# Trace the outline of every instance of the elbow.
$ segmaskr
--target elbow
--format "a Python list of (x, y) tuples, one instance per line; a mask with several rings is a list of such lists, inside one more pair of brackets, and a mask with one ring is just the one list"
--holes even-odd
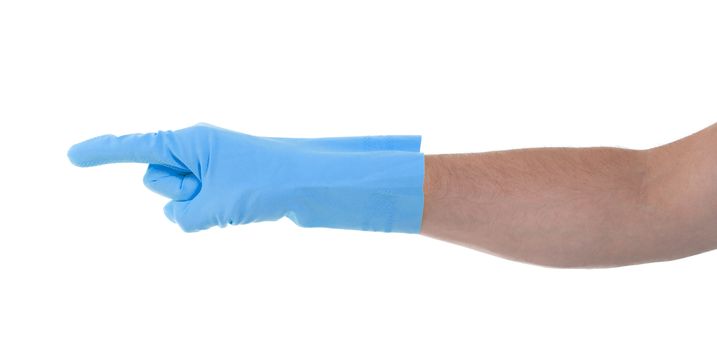
[(572, 259), (552, 257), (554, 258), (526, 260), (520, 261), (520, 262), (535, 266), (553, 269), (594, 269), (601, 268), (618, 267), (623, 265), (609, 264), (603, 261), (591, 261), (583, 259)]

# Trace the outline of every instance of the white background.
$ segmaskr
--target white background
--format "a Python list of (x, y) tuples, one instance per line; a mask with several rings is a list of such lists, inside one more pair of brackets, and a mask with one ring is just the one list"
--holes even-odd
[(717, 252), (677, 261), (605, 270), (556, 270), (511, 262), (422, 236), (295, 228), (288, 220), (184, 234), (162, 214), (163, 199), (142, 187), (143, 165), (124, 164), (80, 170), (70, 165), (65, 153), (72, 144), (97, 135), (177, 129), (202, 121), (256, 135), (306, 137), (375, 134), (423, 134), (425, 153), (470, 152), (540, 146), (610, 146), (648, 148), (683, 137), (717, 121), (717, 9), (713, 1), (334, 1), (4, 1), (0, 2), (0, 141), (2, 200), (0, 231), (0, 349), (339, 349), (664, 348), (715, 349)]

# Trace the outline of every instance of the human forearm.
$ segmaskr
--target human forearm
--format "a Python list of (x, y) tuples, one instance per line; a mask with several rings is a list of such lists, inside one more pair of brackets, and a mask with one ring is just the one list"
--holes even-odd
[(614, 266), (666, 259), (676, 257), (669, 247), (659, 247), (663, 243), (669, 243), (669, 239), (663, 239), (668, 230), (659, 223), (662, 208), (647, 203), (647, 174), (650, 168), (648, 152), (613, 148), (542, 148), (472, 154), (426, 156), (425, 203), (422, 231), (425, 235), (461, 244), (511, 259), (549, 266), (568, 267)]

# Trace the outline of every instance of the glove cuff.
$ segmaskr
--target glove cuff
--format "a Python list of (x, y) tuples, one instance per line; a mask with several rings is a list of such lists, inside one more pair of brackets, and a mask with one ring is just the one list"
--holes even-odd
[(290, 209), (284, 214), (298, 225), (304, 227), (324, 227), (374, 231), (416, 233), (420, 232), (423, 210), (424, 154), (416, 152), (384, 151), (377, 152), (329, 153), (319, 153), (310, 157), (303, 157), (301, 169), (314, 169), (309, 172), (300, 172), (296, 174), (297, 186), (292, 190)]

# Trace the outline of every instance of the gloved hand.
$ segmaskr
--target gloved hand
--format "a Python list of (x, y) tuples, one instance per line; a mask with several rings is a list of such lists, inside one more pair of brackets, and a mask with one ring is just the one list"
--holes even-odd
[(165, 215), (186, 231), (196, 231), (217, 225), (238, 224), (279, 219), (286, 216), (302, 227), (327, 227), (379, 231), (419, 232), (423, 207), (423, 155), (419, 152), (420, 136), (390, 136), (301, 139), (257, 137), (207, 125), (198, 125), (183, 130), (121, 136), (104, 135), (73, 146), (67, 154), (75, 165), (85, 167), (109, 163), (128, 162), (149, 163), (144, 183), (151, 189), (172, 199), (165, 207)]
[[(320, 138), (267, 138), (274, 140), (290, 142), (293, 146), (320, 151), (369, 151), (394, 150), (416, 152), (420, 150), (421, 137), (414, 135), (390, 135), (388, 136), (368, 136), (346, 137)], [(159, 194), (174, 200), (190, 200), (199, 189), (200, 182), (192, 173), (180, 172), (164, 166), (150, 163), (144, 177), (144, 184), (151, 190)], [(208, 127), (216, 127), (206, 124), (199, 124)]]

